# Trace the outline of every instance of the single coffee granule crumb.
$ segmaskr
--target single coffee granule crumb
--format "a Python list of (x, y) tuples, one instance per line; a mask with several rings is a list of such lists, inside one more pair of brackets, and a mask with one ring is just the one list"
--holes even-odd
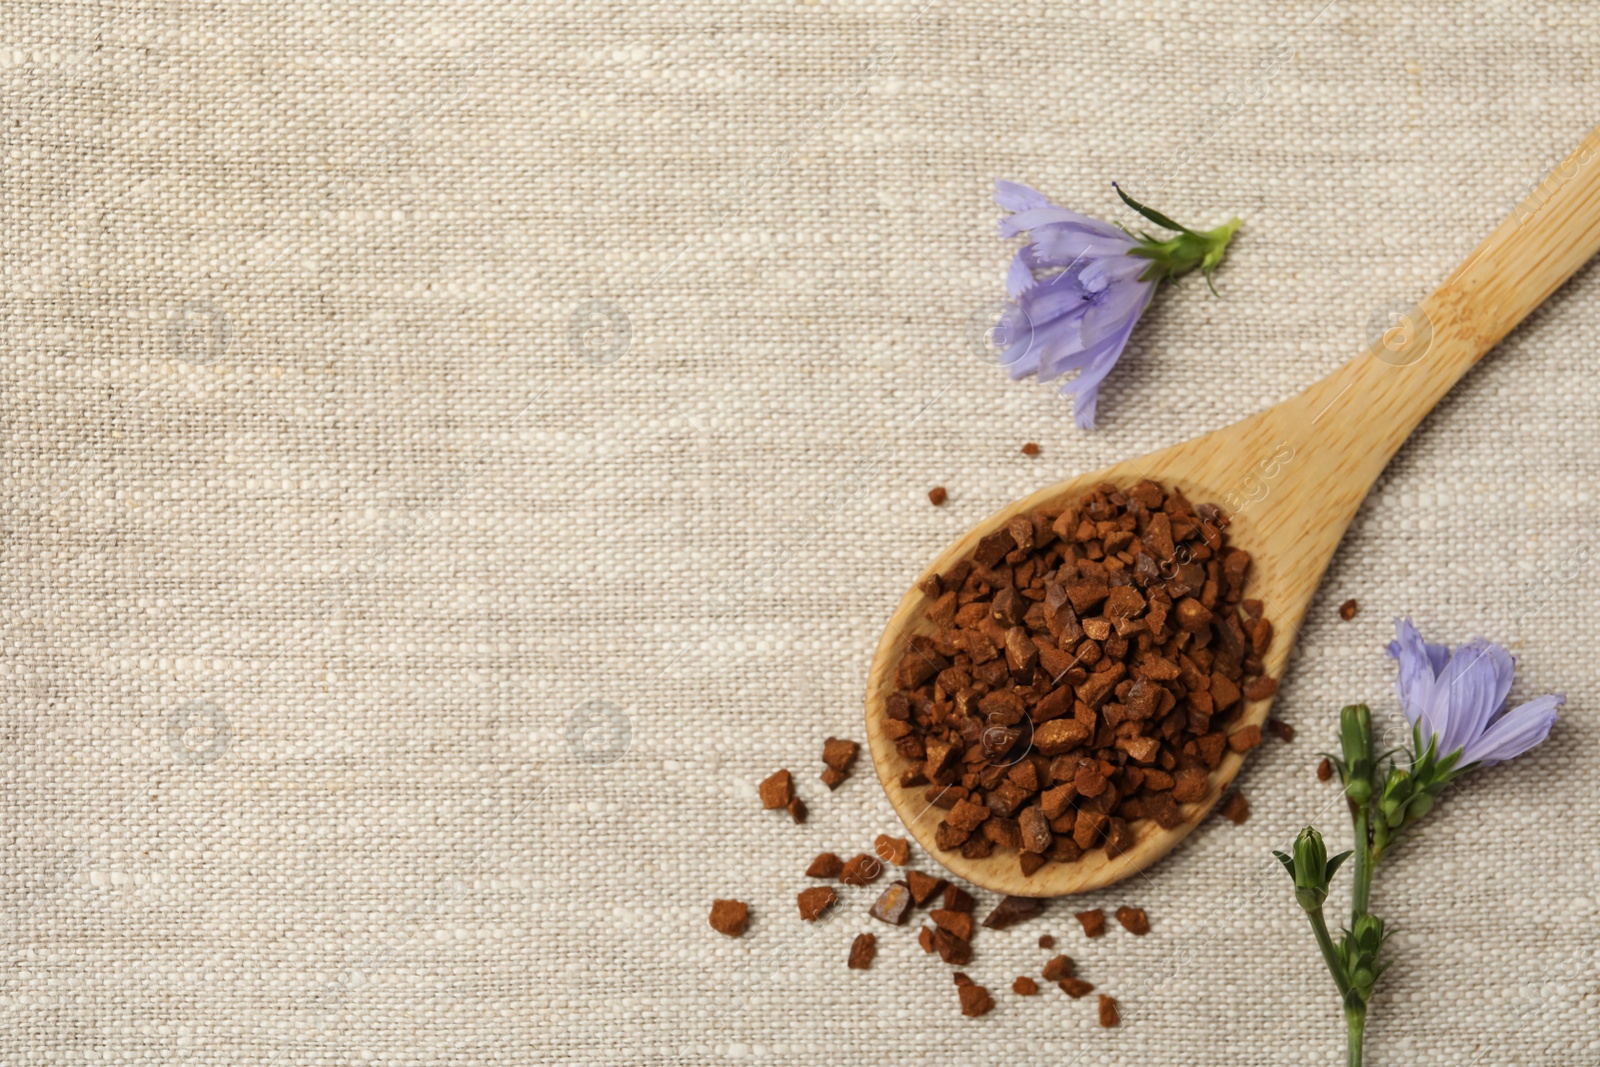
[(1094, 990), (1093, 984), (1079, 978), (1068, 978), (1057, 982), (1058, 987), (1070, 997), (1077, 999), (1081, 998)]
[(936, 487), (928, 492), (928, 500), (935, 506), (941, 506), (947, 501), (947, 493), (946, 488), (942, 487)]
[(805, 822), (808, 814), (807, 808), (802, 800), (798, 797), (794, 797), (788, 802), (787, 809), (792, 819), (795, 824), (800, 824)]
[(1106, 919), (1103, 909), (1092, 910), (1076, 913), (1075, 917), (1082, 925), (1085, 935), (1090, 938), (1097, 938), (1104, 935), (1106, 928)]
[(1041, 949), (1049, 949), (1054, 947), (1055, 940), (1052, 935), (1047, 934), (1039, 936), (1038, 945)]
[(970, 940), (973, 932), (973, 915), (969, 912), (960, 912), (940, 909), (929, 912), (929, 918), (940, 928), (963, 940)]
[(943, 898), (943, 906), (945, 910), (970, 912), (974, 910), (975, 902), (970, 893), (953, 884), (945, 886)]
[(838, 855), (831, 853), (822, 853), (815, 857), (805, 872), (806, 876), (819, 878), (836, 879), (842, 871), (843, 861)]
[(1100, 994), (1098, 999), (1099, 1015), (1099, 1024), (1104, 1028), (1116, 1028), (1120, 1022), (1118, 1007), (1116, 1000), (1108, 995)]
[(1251, 725), (1242, 728), (1229, 734), (1227, 740), (1228, 747), (1235, 752), (1243, 752), (1258, 746), (1261, 741), (1261, 731), (1259, 726)]
[(1075, 976), (1075, 964), (1071, 957), (1064, 955), (1057, 955), (1046, 963), (1042, 971), (1042, 977), (1050, 981), (1059, 981)]
[(1354, 597), (1344, 602), (1338, 610), (1339, 617), (1345, 621), (1349, 621), (1353, 619), (1358, 612), (1359, 608), (1358, 602)]
[(1268, 731), (1286, 743), (1294, 741), (1295, 731), (1292, 725), (1275, 718), (1270, 718), (1267, 724)]
[(718, 899), (713, 901), (708, 922), (712, 928), (725, 935), (732, 937), (739, 937), (745, 932), (749, 910), (748, 904), (739, 901)]
[(868, 913), (874, 918), (892, 925), (903, 925), (908, 919), (912, 904), (911, 892), (906, 883), (897, 881), (890, 884), (883, 892)]
[(1333, 767), (1331, 761), (1327, 758), (1323, 758), (1317, 766), (1316, 775), (1319, 781), (1325, 782), (1331, 779), (1333, 775)]
[(923, 906), (936, 894), (944, 890), (946, 886), (945, 880), (924, 874), (914, 870), (909, 870), (905, 873), (914, 903), (919, 907)]
[(903, 866), (907, 863), (909, 856), (909, 844), (906, 838), (895, 838), (885, 834), (879, 834), (875, 841), (874, 850), (878, 857), (885, 862)]
[(875, 957), (876, 949), (875, 935), (868, 933), (862, 933), (855, 938), (849, 951), (847, 966), (850, 969), (866, 970), (870, 968)]
[(933, 938), (933, 930), (926, 926), (919, 927), (918, 942), (924, 953), (932, 953), (934, 949)]
[(1038, 994), (1038, 986), (1033, 978), (1026, 976), (1018, 976), (1013, 983), (1013, 992), (1018, 995), (1025, 996), (1033, 996)]
[(837, 895), (832, 887), (820, 886), (804, 890), (798, 896), (798, 907), (803, 921), (814, 921), (829, 910), (837, 901)]
[(1118, 908), (1115, 914), (1117, 921), (1132, 934), (1141, 936), (1149, 933), (1150, 925), (1144, 909), (1124, 906)]
[(820, 777), (831, 791), (848, 778), (852, 766), (859, 752), (859, 743), (848, 740), (829, 737), (824, 742), (822, 754), (825, 769)]
[(987, 989), (974, 984), (966, 984), (959, 987), (959, 992), (962, 1015), (970, 1017), (978, 1017), (988, 1013), (994, 1006), (994, 1002)]
[(1096, 847), (1113, 857), (1127, 853), (1148, 833), (1194, 820), (1213, 791), (1209, 781), (1230, 749), (1242, 751), (1259, 741), (1259, 731), (1237, 728), (1249, 700), (1267, 698), (1277, 686), (1263, 668), (1274, 631), (1259, 602), (1244, 603), (1251, 553), (1228, 543), (1229, 518), (1213, 505), (1192, 505), (1181, 493), (1145, 480), (1125, 489), (1107, 484), (1076, 500), (1015, 517), (980, 539), (970, 556), (919, 583), (927, 625), (905, 641), (881, 715), (902, 763), (892, 770), (907, 788), (924, 784), (926, 801), (945, 814), (935, 829), (934, 848), (976, 858), (1011, 849), (1024, 876), (1052, 863), (1073, 863)]
[(966, 964), (971, 958), (971, 947), (969, 942), (944, 929), (940, 928), (932, 931), (933, 946), (944, 962), (957, 966)]
[(1242, 792), (1235, 792), (1230, 794), (1224, 801), (1221, 807), (1221, 814), (1235, 824), (1243, 824), (1249, 817), (1250, 811), (1248, 802)]
[(794, 797), (790, 772), (786, 769), (775, 772), (759, 785), (759, 793), (764, 810), (786, 808)]
[(1021, 449), (1022, 454), (1030, 456), (1035, 456), (1039, 454), (1040, 450), (1039, 445), (1033, 442), (1028, 442), (1023, 445)]
[(875, 857), (861, 852), (844, 863), (839, 878), (840, 882), (847, 885), (864, 886), (877, 880), (883, 872), (883, 863)]
[(1046, 903), (1044, 899), (1008, 895), (1002, 899), (983, 921), (984, 928), (1004, 929), (1037, 915), (1044, 910)]

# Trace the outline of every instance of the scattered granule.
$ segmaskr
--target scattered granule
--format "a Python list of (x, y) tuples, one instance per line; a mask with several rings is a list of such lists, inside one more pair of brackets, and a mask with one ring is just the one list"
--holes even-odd
[(1144, 909), (1124, 906), (1117, 909), (1115, 915), (1118, 922), (1131, 933), (1140, 936), (1147, 934), (1151, 928)]
[(959, 993), (962, 1015), (970, 1017), (978, 1017), (986, 1014), (994, 1008), (994, 1002), (986, 988), (975, 984), (967, 984), (959, 987)]
[(1055, 944), (1054, 936), (1047, 934), (1039, 936), (1038, 945), (1041, 949), (1049, 949), (1053, 948)]
[(1270, 718), (1267, 724), (1268, 731), (1286, 743), (1294, 741), (1295, 731), (1292, 725), (1275, 718)]
[(952, 884), (945, 887), (943, 899), (944, 910), (970, 912), (974, 910), (975, 902), (971, 894)]
[(940, 928), (932, 931), (932, 945), (945, 963), (958, 966), (971, 962), (971, 942), (958, 937), (947, 930)]
[(763, 809), (774, 809), (787, 808), (794, 796), (791, 776), (787, 768), (776, 772), (762, 782), (758, 787)]
[(1029, 456), (1036, 456), (1040, 453), (1040, 448), (1038, 444), (1033, 442), (1027, 442), (1021, 448), (1022, 454)]
[(833, 888), (826, 886), (805, 889), (798, 896), (798, 904), (801, 917), (804, 921), (814, 921), (828, 911), (837, 901), (837, 895)]
[(903, 866), (907, 863), (909, 856), (909, 841), (905, 838), (895, 838), (885, 834), (879, 834), (875, 841), (874, 850), (878, 857), (885, 862)]
[(1235, 824), (1242, 824), (1249, 818), (1250, 810), (1248, 802), (1242, 792), (1235, 791), (1226, 798), (1221, 807), (1221, 814)]
[(1117, 1002), (1114, 998), (1101, 993), (1098, 998), (1099, 1018), (1099, 1024), (1104, 1028), (1114, 1028), (1120, 1025), (1120, 1020)]
[(727, 936), (738, 937), (744, 933), (747, 925), (749, 910), (748, 904), (739, 901), (718, 899), (713, 901), (708, 922), (712, 928)]
[(928, 498), (931, 504), (935, 506), (942, 506), (946, 501), (948, 496), (946, 488), (942, 487), (936, 487), (928, 492)]
[(831, 853), (822, 853), (815, 857), (805, 872), (806, 876), (818, 878), (836, 879), (842, 871), (843, 861), (838, 855)]
[(1042, 977), (1049, 981), (1058, 982), (1075, 976), (1075, 964), (1072, 958), (1062, 954), (1054, 957), (1045, 963), (1042, 973)]
[(1228, 748), (1252, 740), (1238, 725), (1248, 700), (1270, 697), (1277, 683), (1263, 673), (1274, 631), (1259, 601), (1244, 602), (1252, 556), (1227, 541), (1229, 518), (1214, 506), (1191, 504), (1182, 493), (1147, 481), (1124, 488), (1106, 484), (1071, 502), (1016, 516), (981, 538), (969, 556), (918, 582), (926, 624), (904, 640), (881, 714), (902, 763), (890, 769), (907, 790), (920, 786), (929, 804), (942, 810), (932, 847), (974, 859), (1011, 849), (1024, 876), (1102, 847), (1110, 857), (1127, 854), (1149, 833), (1181, 826), (1186, 818), (1177, 805), (1204, 801)]
[(1033, 978), (1026, 976), (1019, 976), (1014, 980), (1012, 988), (1015, 994), (1023, 996), (1034, 996), (1038, 994), (1038, 986)]
[(1104, 935), (1106, 928), (1106, 921), (1104, 912), (1101, 908), (1077, 913), (1075, 917), (1082, 925), (1085, 935), (1090, 938), (1097, 938)]
[(911, 893), (908, 884), (897, 881), (890, 884), (883, 892), (868, 913), (874, 918), (892, 925), (904, 925), (908, 919), (912, 904)]
[(972, 913), (952, 911), (943, 909), (937, 909), (929, 912), (929, 918), (937, 926), (964, 940), (971, 940), (974, 926)]
[(971, 978), (963, 972), (958, 971), (952, 974), (954, 984), (958, 987), (970, 986), (975, 984)]
[(986, 928), (995, 929), (1004, 929), (1037, 915), (1043, 911), (1047, 903), (1044, 899), (1008, 895), (1003, 898), (983, 921), (982, 925)]
[(1358, 601), (1354, 598), (1350, 598), (1342, 604), (1338, 610), (1339, 617), (1345, 621), (1350, 621), (1355, 617), (1359, 609)]
[(906, 878), (914, 903), (919, 907), (925, 905), (932, 897), (945, 889), (947, 883), (944, 879), (933, 877), (914, 870), (906, 870)]
[(794, 797), (787, 803), (787, 809), (792, 819), (795, 824), (801, 824), (805, 822), (808, 814), (808, 811), (803, 801), (798, 797)]
[(850, 948), (847, 963), (848, 969), (869, 970), (876, 954), (876, 943), (875, 936), (871, 933), (862, 933), (855, 938)]
[(859, 750), (859, 743), (848, 740), (829, 737), (823, 743), (822, 760), (826, 767), (821, 778), (830, 790), (834, 789), (848, 777)]
[(1057, 982), (1058, 987), (1070, 997), (1078, 1000), (1094, 990), (1093, 984), (1078, 978), (1068, 978)]
[(1331, 779), (1333, 775), (1333, 766), (1329, 758), (1323, 758), (1317, 766), (1316, 775), (1319, 781), (1325, 782)]
[(926, 953), (932, 953), (934, 950), (933, 938), (934, 930), (926, 926), (919, 927), (918, 942), (922, 949)]
[(847, 885), (864, 886), (876, 881), (883, 871), (883, 863), (874, 856), (861, 853), (844, 862), (839, 878), (840, 882)]

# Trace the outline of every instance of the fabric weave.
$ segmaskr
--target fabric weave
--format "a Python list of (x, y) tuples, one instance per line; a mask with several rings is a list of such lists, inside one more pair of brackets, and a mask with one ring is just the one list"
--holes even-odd
[[(0, 1064), (1117, 1064), (1251, 1067), (1337, 1062), (1343, 1024), (1273, 850), (1315, 819), (1337, 849), (1349, 838), (1337, 797), (1312, 774), (1344, 703), (1361, 700), (1398, 725), (1386, 642), (1397, 614), (1450, 644), (1483, 632), (1519, 656), (1515, 699), (1561, 689), (1569, 700), (1549, 743), (1454, 790), (1385, 867), (1374, 907), (1401, 928), (1369, 1031), (1369, 1063), (1576, 1065), (1600, 1058), (1596, 701), (1600, 278), (1584, 270), (1446, 397), (1383, 476), (1332, 565), (1276, 704), (1299, 737), (1255, 752), (1240, 781), (1253, 813), (1242, 827), (1214, 818), (1145, 877), (976, 939), (970, 973), (999, 1005), (984, 1019), (963, 1019), (949, 969), (864, 915), (874, 891), (847, 889), (837, 918), (801, 924), (794, 901), (816, 852), (856, 853), (898, 826), (864, 756), (836, 793), (817, 781), (823, 737), (862, 738), (862, 683), (881, 627), (926, 560), (983, 515), (1050, 482), (1201, 433), (1292, 394), (1354, 354), (1386, 314), (1423, 296), (1583, 137), (1600, 111), (1600, 10), (1590, 3), (1145, 0), (1075, 4), (945, 2), (154, 3), (25, 1), (0, 7), (4, 134), (0, 371), (5, 844), (0, 849)], [(1077, 211), (1123, 218), (1110, 181), (1193, 226), (1244, 218), (1212, 297), (1197, 278), (1156, 301), (1100, 395), (1097, 433), (1081, 433), (1053, 390), (1008, 381), (986, 347), (1013, 248), (995, 237), (994, 179), (1022, 180)], [(1042, 967), (1041, 932), (1123, 1006), (1120, 1030), (1100, 1031), (1091, 999), (1012, 996), (1011, 979)], [(1151, 934), (1084, 941), (1069, 911), (1127, 903), (1149, 912)], [(811, 820), (760, 810), (755, 784), (780, 766), (792, 769)], [(713, 898), (749, 902), (750, 931), (734, 941), (706, 924)], [(871, 928), (879, 944), (871, 971), (845, 969), (851, 939)]]

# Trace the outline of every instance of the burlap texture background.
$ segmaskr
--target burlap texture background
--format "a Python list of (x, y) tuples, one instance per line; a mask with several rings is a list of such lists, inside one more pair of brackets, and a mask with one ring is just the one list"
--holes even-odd
[[(3, 22), (3, 567), (5, 813), (1, 1062), (9, 1064), (1138, 1064), (1142, 1067), (1332, 1063), (1343, 1029), (1308, 933), (1268, 852), (1313, 817), (1345, 842), (1337, 801), (1311, 774), (1339, 704), (1365, 698), (1391, 713), (1390, 618), (1411, 612), (1433, 640), (1496, 636), (1522, 657), (1515, 697), (1565, 688), (1567, 712), (1548, 746), (1459, 790), (1381, 875), (1376, 905), (1403, 926), (1371, 1028), (1371, 1063), (1594, 1064), (1600, 1054), (1595, 565), (1600, 276), (1583, 272), (1451, 394), (1384, 475), (1334, 563), (1277, 706), (1301, 736), (1262, 748), (1241, 778), (1255, 815), (1241, 828), (1214, 818), (1146, 879), (1086, 899), (1148, 908), (1154, 932), (1084, 943), (1065, 907), (1009, 933), (979, 936), (970, 973), (1001, 1001), (985, 1020), (961, 1019), (948, 970), (887, 927), (870, 973), (843, 967), (871, 893), (819, 928), (799, 923), (793, 901), (814, 852), (857, 852), (897, 825), (867, 765), (831, 795), (815, 779), (823, 736), (861, 737), (859, 696), (878, 630), (922, 562), (978, 517), (1050, 481), (1198, 433), (1289, 395), (1357, 351), (1372, 314), (1426, 293), (1597, 120), (1600, 11), (1589, 3), (1097, 2), (572, 3), (6, 4)], [(1065, 204), (1114, 215), (1113, 177), (1194, 224), (1246, 219), (1213, 300), (1198, 283), (1164, 294), (1106, 387), (1099, 433), (1075, 432), (1066, 402), (990, 367), (971, 335), (1001, 297), (1010, 244), (993, 237), (992, 179), (1029, 180)], [(1010, 996), (1010, 979), (1038, 968), (1049, 931), (1128, 1015), (1120, 1031), (1099, 1031), (1090, 1001)], [(754, 783), (779, 765), (793, 768), (814, 814), (802, 828), (757, 808)], [(750, 933), (729, 941), (705, 926), (713, 896), (751, 902)]]

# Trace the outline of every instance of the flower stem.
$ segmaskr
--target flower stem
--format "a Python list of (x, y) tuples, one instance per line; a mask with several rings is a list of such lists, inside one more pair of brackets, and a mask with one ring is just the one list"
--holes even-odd
[(1320, 950), (1341, 998), (1347, 997), (1349, 991), (1349, 987), (1340, 958), (1329, 933), (1321, 907), (1306, 912)]
[(1352, 891), (1352, 929), (1356, 920), (1368, 913), (1374, 864), (1373, 848), (1369, 833), (1370, 817), (1369, 812), (1370, 802), (1358, 805), (1354, 817), (1354, 865)]
[(1364, 1004), (1353, 1006), (1347, 1006), (1345, 1011), (1347, 1026), (1347, 1067), (1361, 1067), (1364, 1032), (1366, 1016), (1366, 1008)]

